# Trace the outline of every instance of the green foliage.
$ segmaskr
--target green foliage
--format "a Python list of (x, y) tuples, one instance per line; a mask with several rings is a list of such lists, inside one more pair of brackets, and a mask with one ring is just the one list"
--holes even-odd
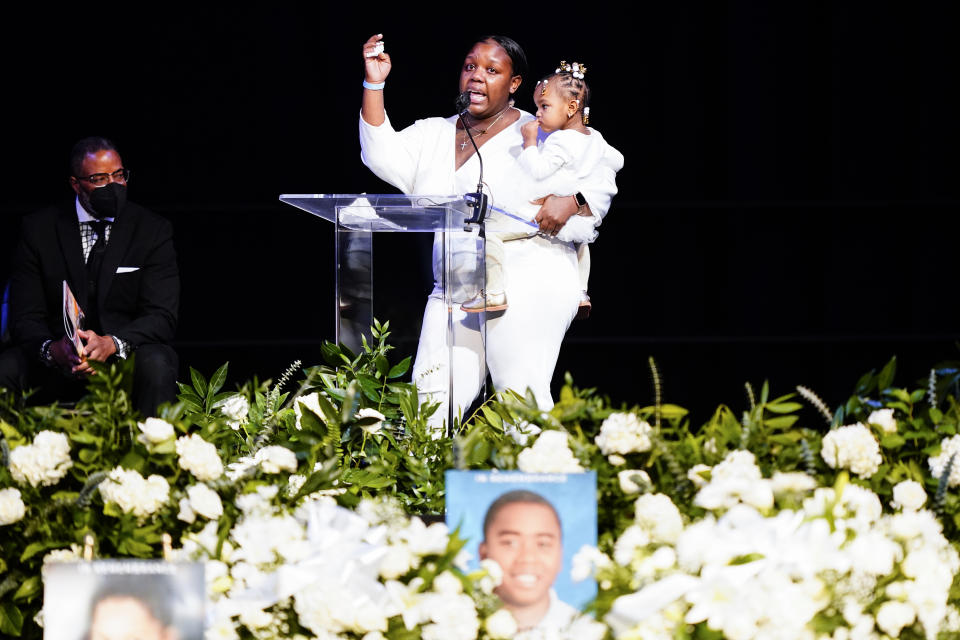
[[(295, 362), (276, 382), (252, 380), (229, 392), (227, 363), (208, 377), (191, 367), (189, 381), (179, 383), (178, 402), (159, 411), (179, 436), (195, 433), (214, 445), (224, 463), (235, 463), (236, 473), (208, 483), (221, 497), (225, 511), (218, 524), (222, 542), (239, 515), (234, 499), (266, 484), (279, 486), (276, 502), (286, 508), (317, 492), (332, 495), (345, 507), (369, 497), (392, 497), (409, 514), (442, 514), (445, 469), (517, 469), (519, 455), (544, 430), (562, 430), (582, 468), (596, 470), (600, 549), (610, 554), (615, 540), (632, 521), (636, 494), (624, 490), (622, 480), (633, 482), (640, 493), (666, 493), (689, 521), (704, 515), (694, 502), (697, 482), (732, 451), (750, 450), (765, 477), (796, 470), (816, 479), (817, 485), (839, 487), (848, 481), (847, 470), (830, 468), (821, 455), (824, 417), (808, 409), (798, 393), (775, 395), (765, 381), (757, 393), (749, 383), (744, 408), (721, 405), (703, 424), (693, 425), (687, 410), (665, 401), (656, 362), (649, 361), (652, 382), (649, 401), (619, 407), (593, 389), (579, 389), (568, 373), (554, 408), (542, 412), (529, 392), (506, 390), (493, 395), (452, 428), (453, 438), (439, 437), (430, 425), (438, 405), (423, 400), (408, 379), (411, 357), (391, 360), (389, 323), (375, 322), (359, 353), (329, 342), (322, 345), (323, 362), (306, 368)], [(131, 402), (131, 362), (101, 367), (90, 381), (89, 394), (72, 408), (56, 406), (25, 407), (7, 393), (0, 394), (0, 488), (18, 486), (29, 509), (23, 520), (0, 528), (0, 635), (40, 638), (33, 618), (42, 603), (40, 572), (44, 556), (52, 550), (79, 549), (89, 533), (98, 557), (160, 558), (162, 535), (169, 532), (176, 541), (203, 528), (203, 521), (188, 523), (178, 518), (178, 501), (196, 480), (179, 465), (174, 439), (159, 443), (144, 442)], [(858, 381), (850, 398), (829, 415), (833, 427), (859, 422), (869, 426), (879, 444), (882, 463), (870, 478), (848, 478), (875, 491), (888, 509), (895, 484), (908, 479), (923, 483), (948, 537), (957, 540), (960, 500), (947, 483), (951, 466), (939, 477), (932, 476), (927, 460), (940, 452), (942, 439), (958, 433), (960, 366), (936, 366), (930, 378), (913, 387), (896, 387), (896, 359), (891, 359), (879, 372), (871, 371)], [(73, 465), (65, 478), (52, 487), (15, 484), (9, 466), (9, 450), (29, 443), (42, 430), (64, 432), (69, 438)], [(103, 500), (98, 488), (116, 466), (168, 479), (170, 502), (150, 518), (138, 518)], [(649, 426), (649, 448), (606, 456), (596, 442), (606, 420), (615, 413), (629, 413)], [(601, 616), (619, 595), (632, 591), (630, 569), (614, 566), (605, 570), (604, 585), (590, 610)], [(266, 473), (256, 457), (271, 445), (287, 448), (297, 455), (297, 472)], [(892, 408), (898, 425), (894, 432), (869, 422), (872, 412)], [(684, 638), (720, 638), (704, 624), (687, 626)], [(826, 633), (841, 623), (834, 616), (820, 616), (815, 625)], [(426, 581), (449, 567), (436, 564), (418, 569)], [(405, 637), (406, 631), (392, 619), (389, 638)], [(228, 403), (244, 403), (243, 415), (235, 415)]]

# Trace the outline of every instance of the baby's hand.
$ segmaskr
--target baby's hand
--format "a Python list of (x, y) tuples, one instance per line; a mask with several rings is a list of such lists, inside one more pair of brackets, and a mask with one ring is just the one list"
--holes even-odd
[(536, 145), (539, 127), (537, 120), (532, 120), (521, 126), (521, 131), (523, 138), (525, 147)]

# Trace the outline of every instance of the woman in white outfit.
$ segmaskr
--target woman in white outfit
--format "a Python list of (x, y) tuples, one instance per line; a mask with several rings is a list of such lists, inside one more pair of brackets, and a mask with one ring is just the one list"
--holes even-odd
[[(579, 209), (574, 197), (548, 197), (536, 217), (542, 234), (505, 243), (506, 292), (511, 305), (501, 316), (489, 315), (486, 321), (487, 344), (486, 359), (476, 317), (454, 307), (455, 346), (453, 356), (455, 414), (467, 407), (478, 394), (488, 367), (496, 390), (532, 391), (541, 410), (553, 407), (550, 383), (564, 335), (577, 310), (580, 288), (574, 244), (552, 238)], [(480, 168), (475, 151), (457, 117), (421, 119), (399, 132), (392, 127), (384, 109), (384, 85), (391, 68), (390, 56), (383, 51), (382, 35), (375, 35), (364, 44), (365, 75), (360, 124), (362, 160), (377, 176), (408, 194), (461, 194), (475, 191)], [(509, 210), (525, 192), (517, 159), (522, 149), (521, 126), (533, 116), (512, 106), (512, 97), (521, 84), (527, 61), (521, 48), (509, 38), (495, 35), (478, 41), (466, 55), (460, 75), (459, 90), (470, 95), (470, 104), (464, 118), (484, 159), (484, 190), (493, 205)], [(420, 391), (443, 404), (435, 416), (441, 421), (446, 415), (448, 368), (447, 313), (438, 284), (427, 301), (413, 375)], [(602, 218), (616, 189), (612, 170), (602, 173), (596, 184), (584, 184), (581, 192), (591, 210)], [(434, 248), (434, 281), (440, 281), (438, 244)]]

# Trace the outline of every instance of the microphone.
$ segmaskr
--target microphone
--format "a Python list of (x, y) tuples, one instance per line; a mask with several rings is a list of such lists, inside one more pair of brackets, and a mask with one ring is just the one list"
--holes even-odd
[(466, 134), (474, 148), (480, 165), (480, 171), (477, 189), (476, 193), (468, 193), (464, 195), (464, 199), (468, 201), (472, 201), (473, 209), (473, 216), (465, 222), (470, 223), (478, 223), (482, 222), (485, 216), (487, 208), (487, 195), (482, 193), (483, 177), (483, 160), (469, 127), (463, 117), (470, 105), (470, 96), (469, 92), (465, 91), (459, 94), (455, 102), (455, 107), (458, 114), (458, 118), (462, 125)]
[(455, 103), (456, 109), (458, 114), (462, 116), (463, 113), (468, 109), (470, 102), (469, 92), (466, 91), (459, 94), (457, 98)]

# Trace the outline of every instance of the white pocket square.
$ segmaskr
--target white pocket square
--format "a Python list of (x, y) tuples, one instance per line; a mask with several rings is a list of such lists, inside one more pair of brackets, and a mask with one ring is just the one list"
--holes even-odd
[(134, 272), (140, 269), (140, 267), (124, 267), (122, 266), (117, 268), (116, 273), (119, 274)]

